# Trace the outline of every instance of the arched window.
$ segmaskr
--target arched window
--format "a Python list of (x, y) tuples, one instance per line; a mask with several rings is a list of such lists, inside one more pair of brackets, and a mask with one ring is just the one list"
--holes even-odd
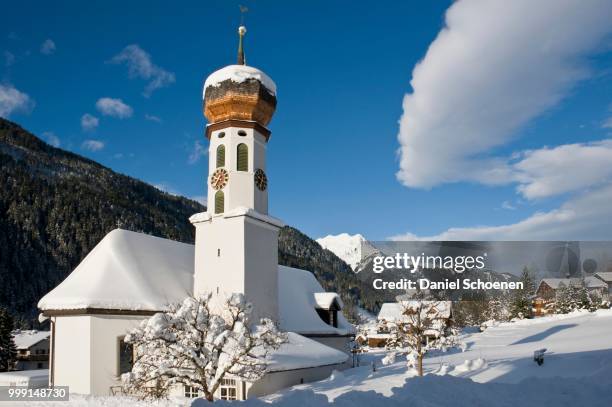
[(237, 146), (237, 170), (240, 171), (248, 171), (248, 147), (246, 144), (242, 143)]
[(214, 198), (215, 208), (215, 214), (220, 214), (224, 212), (224, 195), (223, 191), (217, 191), (215, 194), (215, 200)]
[(216, 151), (216, 166), (217, 168), (226, 166), (225, 165), (225, 146), (223, 145), (219, 145)]

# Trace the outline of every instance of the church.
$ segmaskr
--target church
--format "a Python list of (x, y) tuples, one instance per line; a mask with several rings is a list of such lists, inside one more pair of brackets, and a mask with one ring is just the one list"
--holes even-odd
[[(217, 395), (218, 399), (239, 400), (268, 394), (289, 386), (328, 377), (334, 369), (349, 367), (349, 344), (355, 330), (342, 314), (342, 301), (336, 293), (325, 292), (311, 272), (278, 265), (278, 233), (284, 223), (268, 214), (268, 177), (266, 173), (266, 150), (272, 134), (268, 128), (277, 104), (277, 86), (264, 72), (246, 65), (242, 42), (247, 30), (242, 25), (239, 29), (238, 62), (212, 73), (205, 81), (203, 91), (203, 110), (208, 123), (205, 134), (209, 142), (208, 210), (189, 217), (195, 228), (195, 246), (119, 229), (109, 232), (65, 280), (41, 299), (38, 306), (51, 325), (50, 364), (49, 381), (51, 386), (70, 386), (70, 392), (93, 395), (110, 395), (120, 390), (120, 375), (131, 370), (134, 355), (131, 346), (122, 339), (143, 320), (192, 295), (198, 296), (204, 293), (242, 293), (253, 304), (255, 317), (268, 317), (276, 320), (289, 339), (271, 357), (266, 375), (254, 383), (230, 378), (225, 380)], [(197, 398), (197, 390), (188, 387), (172, 388), (172, 394)]]

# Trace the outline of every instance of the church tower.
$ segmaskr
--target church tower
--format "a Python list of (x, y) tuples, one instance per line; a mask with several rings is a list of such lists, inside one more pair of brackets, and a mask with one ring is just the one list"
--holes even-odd
[(209, 291), (223, 293), (243, 293), (253, 305), (256, 316), (278, 319), (278, 231), (283, 225), (279, 220), (268, 216), (268, 179), (266, 173), (266, 151), (271, 132), (266, 127), (271, 120), (276, 107), (276, 85), (263, 71), (246, 65), (243, 44), (246, 28), (239, 26), (238, 64), (227, 66), (211, 74), (204, 83), (203, 96), (203, 111), (207, 120), (206, 135), (209, 141), (209, 167), (207, 183), (208, 212), (194, 215), (190, 219), (196, 229), (194, 294), (198, 295)]

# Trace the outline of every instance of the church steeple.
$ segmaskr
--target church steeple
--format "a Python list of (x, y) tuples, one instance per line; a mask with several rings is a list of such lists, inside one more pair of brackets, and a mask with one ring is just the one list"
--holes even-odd
[(247, 31), (245, 26), (241, 25), (238, 29), (239, 39), (237, 64), (240, 65), (246, 65), (246, 61), (244, 51), (243, 39), (246, 32)]

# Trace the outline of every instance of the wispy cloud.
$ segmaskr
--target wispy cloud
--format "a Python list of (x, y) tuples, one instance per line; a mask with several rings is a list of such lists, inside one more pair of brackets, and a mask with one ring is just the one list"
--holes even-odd
[(45, 55), (49, 55), (53, 54), (56, 50), (56, 45), (54, 41), (50, 39), (46, 39), (41, 45), (40, 50), (41, 53)]
[(535, 2), (528, 0), (502, 1), (458, 0), (447, 10), (444, 27), (430, 46), (423, 60), (414, 68), (411, 83), (413, 93), (405, 95), (399, 133), (400, 168), (396, 176), (405, 186), (427, 188), (449, 182), (473, 181), (489, 184), (503, 184), (516, 181), (507, 165), (507, 157), (495, 156), (495, 149), (510, 142), (522, 126), (560, 102), (577, 82), (590, 76), (587, 56), (595, 50), (612, 30), (609, 18), (612, 12), (612, 3), (606, 0), (580, 1), (543, 0)]
[(133, 113), (133, 109), (128, 105), (124, 103), (121, 99), (115, 98), (104, 97), (99, 99), (96, 103), (96, 107), (101, 114), (122, 119), (131, 117)]
[(101, 141), (97, 140), (86, 140), (82, 143), (81, 147), (82, 149), (93, 152), (101, 150), (105, 147), (105, 143)]
[(47, 143), (55, 147), (60, 147), (61, 144), (61, 140), (52, 132), (43, 132), (42, 134), (43, 138), (47, 141)]
[(81, 126), (84, 131), (91, 131), (97, 128), (99, 124), (99, 119), (96, 117), (88, 113), (85, 113), (81, 118)]
[(145, 114), (145, 116), (144, 116), (146, 120), (155, 122), (160, 123), (162, 122), (162, 119), (157, 116), (153, 115)]
[(205, 196), (191, 196), (190, 199), (194, 200), (205, 206), (207, 205), (207, 197)]
[(516, 208), (515, 204), (514, 206), (510, 201), (504, 201), (501, 206), (502, 209), (509, 210), (515, 210)]
[(146, 86), (143, 93), (144, 97), (148, 97), (157, 89), (168, 86), (175, 82), (175, 74), (164, 69), (158, 66), (153, 63), (150, 54), (145, 51), (137, 44), (132, 44), (127, 46), (118, 54), (113, 57), (110, 62), (116, 64), (121, 64), (125, 63), (128, 68), (130, 78), (141, 78), (149, 81)]
[(188, 162), (189, 164), (193, 164), (197, 163), (200, 159), (202, 157), (206, 155), (207, 154), (207, 150), (203, 144), (198, 140), (197, 139), (194, 143), (193, 147), (188, 157)]
[(0, 84), (0, 117), (8, 118), (12, 113), (19, 112), (28, 113), (34, 106), (34, 101), (25, 93), (20, 91), (10, 84)]

